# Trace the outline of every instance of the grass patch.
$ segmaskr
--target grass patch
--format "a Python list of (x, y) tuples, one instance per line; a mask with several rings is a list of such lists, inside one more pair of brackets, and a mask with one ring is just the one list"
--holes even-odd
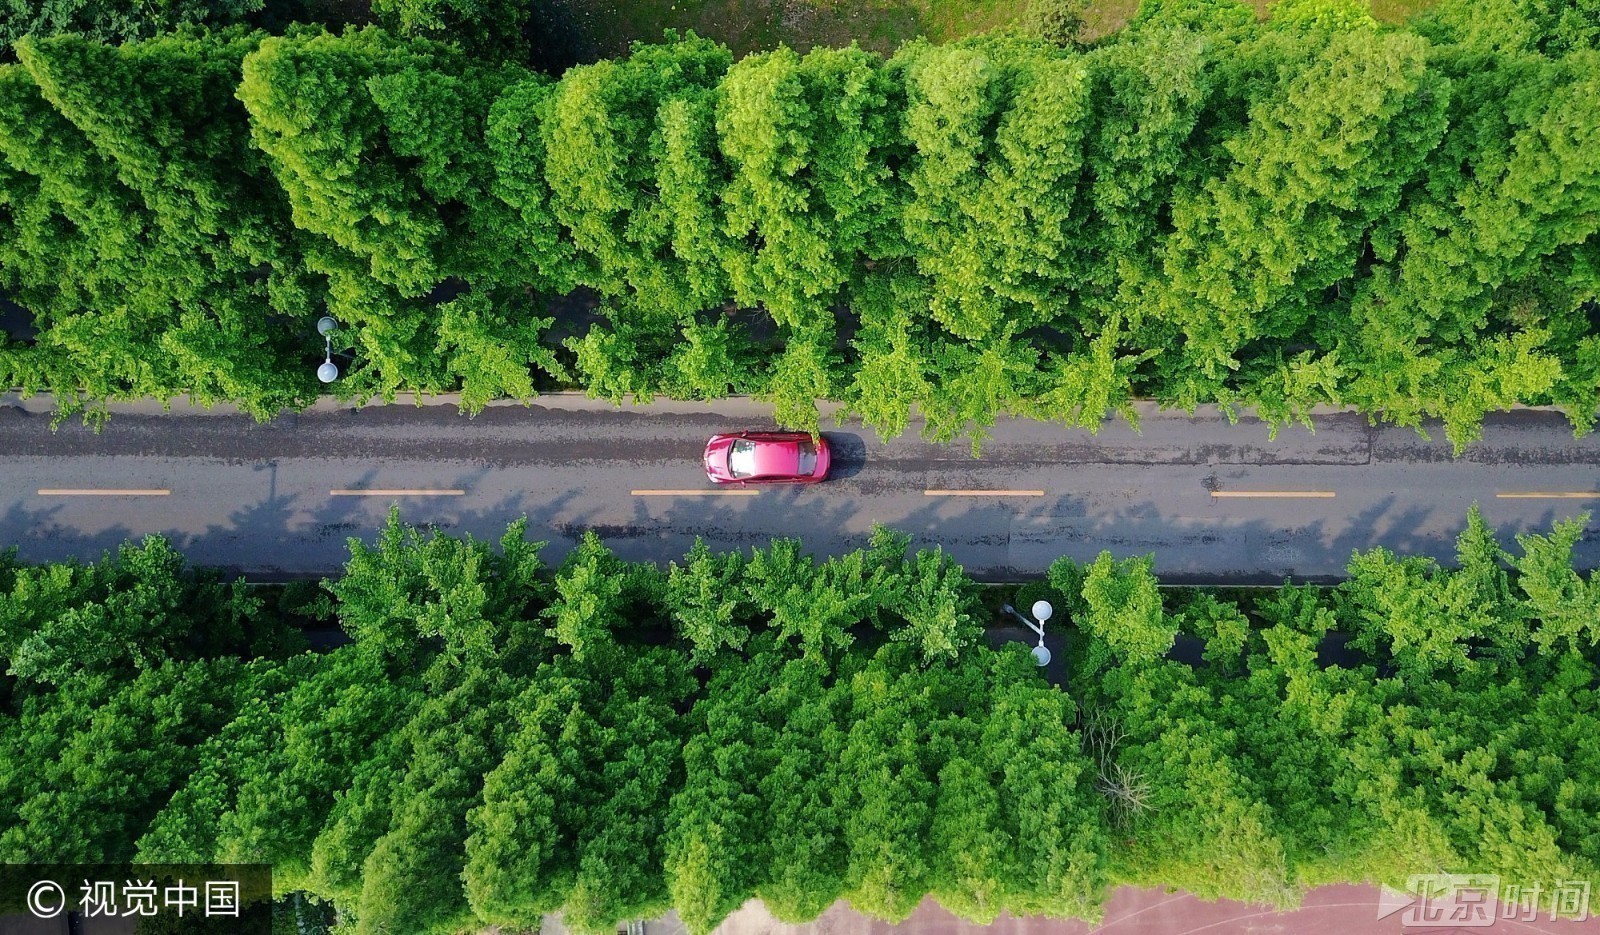
[[(740, 55), (785, 44), (802, 52), (816, 46), (847, 46), (853, 39), (866, 48), (888, 53), (904, 41), (920, 36), (942, 43), (1009, 24), (1024, 14), (1030, 0), (567, 0), (576, 28), (584, 34), (591, 53), (604, 58), (623, 54), (633, 40), (657, 40), (666, 29), (688, 30), (724, 42)], [(1093, 0), (1086, 15), (1089, 35), (1095, 38), (1122, 27), (1137, 11), (1138, 0)], [(1375, 18), (1397, 24), (1436, 0), (1371, 0)], [(1248, 0), (1264, 17), (1272, 0)]]
[(724, 42), (739, 56), (784, 44), (803, 52), (815, 46), (848, 46), (853, 39), (863, 47), (887, 53), (908, 39), (922, 35), (939, 42), (977, 33), (1011, 22), (1025, 10), (1028, 0), (628, 0), (569, 0), (570, 7), (592, 53), (604, 58), (622, 55), (633, 40), (657, 40), (666, 29), (688, 30)]
[(1372, 0), (1372, 9), (1374, 17), (1383, 22), (1398, 24), (1404, 22), (1417, 13), (1434, 5), (1438, 0)]

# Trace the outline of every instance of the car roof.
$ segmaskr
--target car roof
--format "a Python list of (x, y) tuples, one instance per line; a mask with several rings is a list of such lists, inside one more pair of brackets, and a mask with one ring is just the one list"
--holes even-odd
[[(730, 454), (730, 466), (736, 473), (753, 476), (794, 475), (799, 469), (799, 450), (797, 440), (758, 437), (741, 439), (734, 442), (734, 449)], [(748, 452), (742, 451), (741, 441), (750, 446)]]

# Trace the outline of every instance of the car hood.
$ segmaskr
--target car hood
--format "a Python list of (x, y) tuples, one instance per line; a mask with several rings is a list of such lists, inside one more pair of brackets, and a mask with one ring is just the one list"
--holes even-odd
[(704, 466), (709, 476), (720, 479), (731, 479), (731, 474), (727, 467), (728, 454), (734, 440), (730, 438), (713, 438), (706, 446), (704, 457)]

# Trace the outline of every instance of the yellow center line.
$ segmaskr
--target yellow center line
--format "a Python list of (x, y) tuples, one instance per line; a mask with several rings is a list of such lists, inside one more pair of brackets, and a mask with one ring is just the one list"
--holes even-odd
[(137, 489), (133, 488), (125, 489), (101, 488), (42, 488), (36, 492), (41, 496), (170, 496), (170, 489)]
[(1038, 497), (1046, 495), (1044, 490), (1033, 490), (1015, 489), (1011, 490), (991, 489), (924, 489), (924, 496), (997, 496)]
[(1600, 492), (1595, 491), (1581, 492), (1575, 492), (1526, 491), (1528, 492), (1503, 492), (1495, 494), (1498, 499), (1587, 499), (1600, 498)]
[(366, 489), (330, 490), (330, 496), (463, 496), (466, 492), (462, 489), (383, 489)]
[(635, 496), (756, 496), (761, 491), (746, 489), (721, 490), (713, 489), (634, 489), (630, 493)]
[(1337, 492), (1331, 491), (1303, 491), (1261, 490), (1257, 491), (1241, 490), (1239, 491), (1211, 491), (1210, 496), (1215, 499), (1226, 498), (1307, 498), (1330, 499), (1335, 498)]

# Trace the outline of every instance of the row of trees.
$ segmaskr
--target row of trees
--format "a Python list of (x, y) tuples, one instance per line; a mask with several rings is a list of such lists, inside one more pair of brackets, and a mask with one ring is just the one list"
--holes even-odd
[[(331, 27), (346, 25), (363, 14), (358, 3), (342, 7), (316, 0), (276, 0), (270, 5), (264, 0), (165, 0), (158, 4), (131, 4), (114, 0), (56, 0), (52, 2), (19, 2), (0, 7), (0, 55), (10, 55), (13, 46), (26, 35), (41, 38), (70, 33), (112, 43), (149, 38), (195, 27), (225, 27), (243, 24), (280, 32), (292, 23), (318, 23)], [(553, 38), (538, 15), (547, 12), (547, 5), (527, 0), (372, 0), (369, 11), (373, 20), (398, 34), (447, 40), (477, 54), (521, 61), (541, 61)]]
[[(974, 437), (1003, 412), (1095, 428), (1143, 395), (1173, 406), (1252, 405), (1277, 426), (1321, 403), (1349, 404), (1406, 426), (1438, 417), (1458, 447), (1475, 438), (1484, 412), (1516, 403), (1556, 403), (1586, 432), (1600, 403), (1600, 339), (1593, 320), (1600, 283), (1600, 51), (1600, 13), (1581, 3), (1552, 16), (1543, 0), (1450, 1), (1406, 30), (1378, 28), (1354, 0), (1282, 0), (1264, 24), (1235, 0), (1149, 0), (1130, 26), (1087, 49), (1002, 33), (942, 47), (913, 42), (888, 59), (858, 49), (776, 50), (734, 61), (726, 47), (691, 36), (549, 77), (499, 59), (381, 30), (177, 35), (113, 46), (74, 36), (20, 41), (18, 65), (0, 66), (0, 283), (38, 318), (37, 343), (0, 346), (0, 382), (61, 393), (64, 412), (121, 398), (190, 393), (205, 403), (229, 399), (263, 418), (313, 399), (311, 322), (325, 310), (344, 322), (355, 360), (339, 391), (361, 397), (462, 390), (467, 409), (572, 381), (605, 398), (763, 396), (787, 425), (816, 427), (818, 398), (838, 399), (886, 436), (904, 431), (916, 406), (932, 438)], [(547, 300), (581, 287), (600, 293), (605, 321), (577, 335), (554, 330)]]
[[(0, 778), (0, 861), (265, 861), (280, 888), (331, 901), (356, 932), (448, 932), (486, 924), (529, 929), (554, 910), (581, 932), (675, 908), (692, 931), (705, 932), (751, 897), (785, 919), (808, 920), (840, 898), (884, 919), (902, 919), (928, 894), (964, 917), (987, 922), (1001, 912), (1095, 917), (1110, 885), (1127, 882), (1289, 905), (1303, 886), (1445, 870), (1499, 873), (1551, 887), (1600, 874), (1600, 578), (1574, 572), (1570, 553), (1588, 517), (1519, 540), (1519, 555), (1506, 555), (1474, 511), (1452, 568), (1379, 550), (1354, 555), (1347, 582), (1329, 590), (1287, 586), (1240, 604), (1206, 591), (1159, 592), (1148, 559), (1061, 561), (1017, 598), (1051, 597), (1067, 620), (1066, 690), (1044, 682), (1021, 643), (994, 650), (978, 637), (990, 614), (977, 587), (937, 549), (908, 556), (905, 537), (880, 529), (866, 549), (820, 561), (783, 539), (745, 555), (697, 548), (665, 569), (621, 562), (591, 535), (549, 570), (519, 521), (495, 548), (390, 524), (371, 547), (354, 540), (344, 574), (321, 585), (252, 593), (190, 570), (156, 537), (95, 563), (29, 567), (0, 561)], [(336, 617), (351, 641), (323, 653), (304, 652), (299, 624)], [(1197, 666), (1168, 655), (1179, 639), (1202, 646)]]

